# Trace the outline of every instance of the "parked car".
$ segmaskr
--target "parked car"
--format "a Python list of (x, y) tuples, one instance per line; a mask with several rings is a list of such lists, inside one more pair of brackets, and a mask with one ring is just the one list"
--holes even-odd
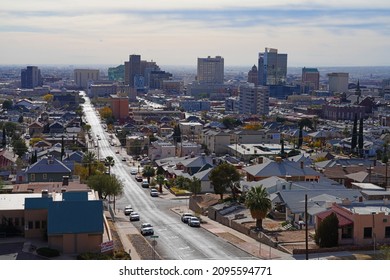
[(200, 227), (200, 220), (196, 217), (191, 217), (187, 220), (189, 221), (187, 222), (189, 226), (194, 227)]
[(142, 166), (147, 165), (151, 163), (151, 160), (149, 159), (143, 159), (140, 161), (140, 165)]
[(184, 213), (183, 215), (182, 213), (181, 220), (182, 222), (187, 223), (189, 218), (193, 217), (193, 214), (189, 213)]
[(141, 234), (145, 236), (146, 235), (152, 235), (154, 234), (154, 230), (152, 225), (149, 223), (143, 223), (141, 226)]
[(132, 212), (130, 215), (129, 219), (131, 220), (129, 221), (138, 221), (140, 220), (140, 216), (138, 212)]
[(141, 182), (143, 181), (143, 176), (142, 175), (138, 173), (135, 177), (136, 181)]
[(137, 173), (137, 169), (131, 169), (130, 172), (131, 175), (137, 175), (138, 171)]
[(142, 183), (141, 184), (142, 187), (145, 188), (149, 188), (149, 183), (147, 179), (143, 179)]
[(150, 195), (153, 197), (158, 197), (159, 195), (159, 193), (157, 189), (151, 189), (150, 191)]
[(124, 208), (124, 213), (126, 216), (130, 215), (133, 211), (132, 207), (129, 205)]

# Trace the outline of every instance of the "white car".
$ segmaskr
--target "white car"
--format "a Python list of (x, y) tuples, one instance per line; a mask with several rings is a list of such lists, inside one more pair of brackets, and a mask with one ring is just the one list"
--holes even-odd
[(140, 216), (138, 212), (132, 212), (130, 215), (129, 219), (131, 220), (129, 221), (138, 221), (140, 220)]
[(200, 220), (196, 217), (190, 217), (188, 220), (187, 224), (192, 227), (200, 227)]
[(125, 207), (124, 210), (124, 214), (127, 216), (129, 216), (133, 211), (132, 207), (129, 205)]
[(189, 219), (189, 218), (193, 217), (193, 214), (189, 213), (184, 213), (183, 215), (182, 213), (181, 220), (182, 222), (187, 223)]
[(137, 169), (131, 169), (130, 172), (131, 175), (137, 175), (138, 172)]
[(153, 197), (158, 197), (159, 195), (159, 193), (157, 189), (151, 189), (150, 192), (150, 196)]
[(154, 234), (154, 230), (152, 225), (149, 223), (143, 223), (141, 226), (141, 234), (145, 236), (146, 235), (152, 235)]

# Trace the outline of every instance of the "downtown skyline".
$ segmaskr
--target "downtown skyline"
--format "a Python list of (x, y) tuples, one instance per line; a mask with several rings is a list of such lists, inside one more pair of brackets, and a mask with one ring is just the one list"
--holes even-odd
[(224, 57), (226, 65), (249, 66), (257, 63), (258, 53), (263, 51), (266, 47), (275, 48), (282, 53), (288, 53), (288, 67), (359, 66), (390, 66), (390, 57), (387, 53), (390, 46), (390, 22), (387, 17), (390, 12), (390, 5), (388, 1), (380, 0), (369, 1), (301, 1), (258, 1), (244, 0), (239, 2), (230, 0), (200, 1), (157, 0), (143, 1), (138, 0), (130, 1), (50, 1), (46, 0), (28, 1), (24, 0), (16, 1), (4, 0), (0, 21), (0, 32), (4, 40), (0, 47), (0, 60), (2, 65), (11, 64), (97, 64), (118, 65), (127, 60), (130, 54), (141, 54), (144, 59), (156, 61), (159, 65), (195, 65), (197, 58), (218, 55)]

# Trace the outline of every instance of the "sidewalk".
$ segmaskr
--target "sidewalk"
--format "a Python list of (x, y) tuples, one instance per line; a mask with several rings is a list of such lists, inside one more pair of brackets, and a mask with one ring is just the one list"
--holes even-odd
[[(231, 244), (252, 255), (260, 259), (269, 260), (293, 260), (294, 258), (289, 254), (280, 251), (274, 248), (267, 245), (261, 243), (248, 236), (237, 231), (229, 227), (223, 225), (217, 222), (212, 220), (206, 216), (201, 216), (201, 220), (205, 222), (201, 224), (201, 227), (212, 233), (217, 236), (224, 239)], [(185, 206), (173, 208), (171, 210), (179, 215), (186, 212), (193, 212)]]
[(114, 225), (123, 247), (126, 252), (130, 254), (132, 260), (139, 260), (141, 259), (138, 253), (134, 247), (133, 246), (129, 238), (129, 235), (134, 234), (140, 234), (133, 224), (129, 221), (129, 217), (124, 215), (122, 211), (118, 213), (117, 214), (116, 212)]

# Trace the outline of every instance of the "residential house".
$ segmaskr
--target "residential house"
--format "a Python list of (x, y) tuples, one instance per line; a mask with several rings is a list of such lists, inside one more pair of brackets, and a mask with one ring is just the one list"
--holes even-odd
[(148, 152), (148, 157), (153, 161), (157, 159), (166, 158), (168, 158), (176, 155), (176, 149), (175, 145), (169, 142), (161, 141), (153, 141), (149, 147)]
[(9, 167), (14, 167), (12, 166), (16, 165), (16, 161), (18, 157), (19, 156), (10, 151), (3, 149), (4, 150), (0, 150), (0, 167), (1, 169), (5, 169)]
[(313, 181), (318, 182), (322, 175), (318, 172), (311, 168), (304, 165), (304, 162), (295, 162), (287, 160), (277, 157), (275, 161), (264, 158), (262, 163), (243, 168), (246, 173), (247, 181), (258, 181), (272, 176), (276, 176), (284, 179), (288, 181)]
[(44, 125), (41, 123), (37, 121), (32, 123), (28, 126), (28, 130), (31, 137), (38, 136), (42, 134), (44, 129)]
[(52, 134), (63, 134), (65, 130), (65, 126), (61, 123), (59, 122), (56, 122), (52, 123), (49, 127), (49, 133)]
[(25, 172), (27, 176), (27, 182), (55, 182), (62, 181), (63, 177), (66, 176), (70, 177), (72, 172), (67, 166), (60, 161), (56, 159), (52, 156), (48, 156), (41, 159), (27, 168), (26, 168)]
[(338, 204), (334, 203), (329, 210), (324, 211), (316, 215), (316, 227), (328, 216), (333, 213), (336, 215), (339, 221), (339, 228), (338, 243), (344, 245), (371, 245), (376, 246), (375, 244), (390, 244), (390, 221), (389, 217), (390, 213), (390, 208), (387, 200), (355, 202), (345, 199), (343, 202)]

